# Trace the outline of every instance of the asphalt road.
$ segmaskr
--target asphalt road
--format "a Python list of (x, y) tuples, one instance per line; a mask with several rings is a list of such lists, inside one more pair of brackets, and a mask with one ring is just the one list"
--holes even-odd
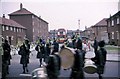
[[(16, 79), (18, 78), (16, 77), (22, 77), (22, 79), (25, 78), (23, 79), (28, 79), (24, 77), (29, 76), (30, 76), (31, 73), (34, 69), (39, 68), (39, 61), (40, 60), (36, 59), (36, 51), (32, 51), (32, 52), (30, 56), (30, 64), (28, 66), (29, 72), (26, 74), (22, 74), (23, 69), (22, 71), (22, 66), (23, 65), (19, 64), (20, 60), (20, 55), (12, 55), (11, 66), (10, 64), (9, 72), (10, 72), (8, 76), (7, 74), (8, 79), (12, 79), (14, 77)], [(120, 67), (120, 62), (108, 62), (110, 61), (106, 62), (105, 71), (103, 75), (104, 79), (105, 78), (111, 79), (109, 78), (113, 79), (112, 78), (118, 79), (119, 76), (120, 78), (119, 74), (120, 75), (119, 71), (120, 71), (119, 65)], [(65, 77), (63, 78), (68, 78), (70, 74), (71, 70), (65, 70), (61, 69), (61, 72), (60, 77), (62, 78)], [(85, 73), (85, 77), (87, 78), (91, 77), (96, 78), (98, 77), (97, 73), (93, 74), (89, 74)]]

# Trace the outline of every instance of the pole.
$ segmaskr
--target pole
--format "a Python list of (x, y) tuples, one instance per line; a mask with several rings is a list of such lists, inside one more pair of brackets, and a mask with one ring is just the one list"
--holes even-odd
[(78, 21), (78, 31), (79, 33), (78, 34), (80, 35), (80, 18)]
[(3, 54), (2, 49), (2, 25), (0, 25), (0, 79), (2, 78), (2, 52)]

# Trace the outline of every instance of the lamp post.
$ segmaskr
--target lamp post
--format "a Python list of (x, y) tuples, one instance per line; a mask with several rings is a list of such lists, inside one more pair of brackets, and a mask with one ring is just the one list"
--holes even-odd
[(3, 54), (2, 49), (2, 25), (0, 25), (0, 79), (1, 79), (2, 75), (2, 52)]

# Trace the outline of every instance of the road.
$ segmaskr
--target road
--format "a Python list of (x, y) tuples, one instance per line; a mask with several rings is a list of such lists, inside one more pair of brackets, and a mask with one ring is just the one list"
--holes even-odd
[[(9, 67), (9, 72), (10, 72), (8, 76), (7, 74), (8, 79), (17, 79), (17, 78), (21, 79), (22, 76), (22, 78), (23, 79), (27, 79), (27, 77), (26, 77), (27, 75), (28, 76), (28, 79), (30, 79), (29, 74), (31, 74), (31, 73), (34, 69), (39, 68), (39, 61), (40, 60), (36, 59), (36, 53), (38, 53), (34, 50), (33, 50), (30, 56), (30, 64), (28, 66), (29, 72), (26, 74), (26, 76), (25, 75), (24, 77), (22, 73), (23, 69), (22, 71), (22, 66), (23, 65), (19, 64), (20, 60), (20, 55), (16, 54), (17, 55), (12, 55), (11, 65)], [(109, 78), (114, 79), (118, 79), (118, 78), (120, 74), (118, 71), (120, 71), (119, 64), (120, 66), (120, 62), (112, 62), (108, 61), (106, 62), (105, 71), (103, 75), (104, 79), (106, 78), (107, 79), (111, 79)], [(60, 79), (61, 78), (68, 78), (70, 74), (71, 70), (63, 70), (61, 69)], [(99, 76), (95, 73), (96, 74), (89, 74), (85, 73), (85, 75), (86, 79), (89, 78), (94, 77), (91, 79), (95, 78), (99, 79), (97, 77)]]

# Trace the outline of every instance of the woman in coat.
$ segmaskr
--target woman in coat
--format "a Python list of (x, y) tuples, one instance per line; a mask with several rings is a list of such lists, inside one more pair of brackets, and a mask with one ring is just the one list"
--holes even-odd
[(30, 45), (28, 40), (25, 40), (25, 44), (24, 42), (22, 46), (20, 46), (20, 50), (18, 52), (19, 55), (21, 55), (20, 64), (24, 65), (23, 66), (23, 73), (24, 73), (28, 72), (28, 68), (27, 67), (29, 63), (29, 59), (30, 49)]

